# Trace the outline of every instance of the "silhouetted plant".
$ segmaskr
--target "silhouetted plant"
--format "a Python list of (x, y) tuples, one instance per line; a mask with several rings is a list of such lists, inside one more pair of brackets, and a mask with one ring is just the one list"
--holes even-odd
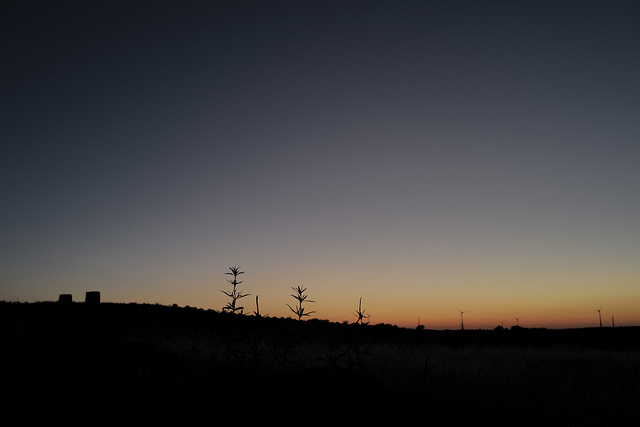
[(242, 315), (244, 307), (236, 305), (238, 300), (245, 297), (251, 294), (244, 294), (243, 291), (238, 290), (236, 286), (243, 282), (237, 280), (239, 275), (244, 274), (244, 272), (240, 271), (239, 267), (234, 266), (228, 268), (232, 271), (225, 274), (234, 276), (233, 280), (228, 280), (228, 282), (232, 284), (233, 287), (231, 291), (220, 290), (232, 299), (222, 310), (224, 312), (229, 312), (234, 313), (238, 312)]
[(305, 312), (305, 308), (303, 306), (304, 302), (311, 303), (315, 302), (311, 300), (307, 300), (308, 295), (303, 294), (306, 292), (306, 288), (302, 288), (301, 286), (297, 286), (296, 288), (292, 287), (296, 294), (292, 294), (291, 296), (298, 301), (298, 305), (294, 308), (287, 304), (287, 305), (291, 310), (294, 313), (298, 316), (298, 320), (305, 316), (309, 316), (311, 314), (316, 312), (314, 311)]
[(369, 321), (364, 322), (364, 320), (369, 318), (369, 315), (365, 315), (366, 310), (362, 310), (362, 298), (361, 296), (359, 303), (359, 307), (356, 313), (352, 313), (358, 318), (356, 322), (356, 323), (362, 325), (367, 324), (368, 326), (369, 322)]
[[(214, 346), (215, 350), (210, 353), (211, 362), (217, 363), (220, 362), (229, 366), (234, 366), (245, 365), (252, 355), (250, 350), (247, 345), (250, 341), (242, 331), (231, 324), (220, 333), (215, 341)], [(221, 360), (217, 359), (221, 356)]]
[(363, 360), (365, 356), (369, 356), (371, 355), (368, 348), (361, 345), (348, 345), (345, 350), (345, 360), (348, 368), (353, 371), (357, 369), (363, 368)]
[(341, 362), (345, 355), (344, 353), (338, 344), (331, 342), (330, 341), (328, 350), (323, 357), (319, 357), (316, 359), (325, 362), (325, 367), (330, 368), (338, 368), (340, 360)]
[[(214, 346), (218, 347), (222, 347), (222, 355), (225, 362), (227, 366), (236, 365), (240, 365), (244, 362), (245, 358), (245, 350), (240, 342), (235, 337), (231, 336), (225, 336), (221, 341)], [(215, 353), (212, 352), (210, 356), (212, 360), (216, 360)]]
[(300, 345), (296, 339), (291, 337), (284, 336), (282, 337), (275, 337), (271, 339), (269, 344), (270, 365), (274, 366), (283, 371), (289, 366), (296, 367), (297, 363), (291, 358), (296, 355), (296, 350)]
[(258, 295), (256, 295), (256, 310), (254, 311), (254, 315), (259, 318), (264, 316), (260, 315), (259, 306)]
[(323, 356), (316, 359), (325, 363), (325, 367), (330, 368), (340, 368), (342, 365), (352, 371), (363, 368), (363, 360), (365, 356), (370, 356), (368, 348), (358, 345), (347, 343), (343, 345), (336, 343), (329, 343), (329, 349)]

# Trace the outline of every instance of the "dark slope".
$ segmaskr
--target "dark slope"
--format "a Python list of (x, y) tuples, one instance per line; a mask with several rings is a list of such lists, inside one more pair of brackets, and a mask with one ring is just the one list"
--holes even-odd
[(640, 397), (640, 328), (534, 329), (442, 331), (405, 329), (389, 325), (364, 326), (340, 324), (319, 320), (297, 321), (290, 319), (231, 315), (198, 309), (145, 304), (120, 304), (0, 303), (0, 360), (3, 372), (0, 399), (2, 416), (13, 423), (72, 419), (85, 420), (193, 421), (251, 423), (276, 422), (280, 425), (318, 425), (362, 423), (381, 425), (420, 421), (426, 425), (462, 425), (471, 421), (489, 420), (497, 424), (540, 425), (633, 425), (639, 414), (637, 402)]

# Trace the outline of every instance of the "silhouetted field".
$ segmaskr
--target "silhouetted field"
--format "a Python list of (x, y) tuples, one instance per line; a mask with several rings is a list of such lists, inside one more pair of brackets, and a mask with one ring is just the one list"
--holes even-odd
[(2, 380), (0, 384), (0, 412), (9, 425), (61, 420), (95, 422), (153, 421), (253, 424), (274, 422), (278, 425), (396, 425), (404, 423), (436, 426), (488, 422), (494, 425), (637, 426), (640, 419), (640, 327), (551, 330), (533, 329), (443, 331), (403, 329), (389, 325), (366, 326), (341, 324), (318, 320), (301, 321), (279, 318), (262, 318), (195, 309), (143, 304), (0, 303), (0, 325)]

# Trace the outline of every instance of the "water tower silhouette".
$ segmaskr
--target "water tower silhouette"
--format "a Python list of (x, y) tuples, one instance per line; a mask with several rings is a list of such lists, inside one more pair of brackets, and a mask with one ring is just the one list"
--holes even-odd
[(68, 304), (72, 303), (72, 295), (70, 294), (61, 294), (60, 293), (58, 302), (62, 304)]
[(99, 304), (100, 302), (100, 292), (98, 291), (87, 291), (86, 294), (85, 299), (85, 303), (90, 304)]

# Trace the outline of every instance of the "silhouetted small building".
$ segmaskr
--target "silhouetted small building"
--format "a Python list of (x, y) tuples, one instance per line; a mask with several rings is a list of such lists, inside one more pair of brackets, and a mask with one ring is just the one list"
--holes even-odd
[(85, 303), (90, 304), (99, 304), (100, 302), (100, 292), (98, 291), (87, 291), (86, 294), (85, 299)]
[(72, 295), (70, 294), (61, 294), (60, 293), (58, 302), (62, 304), (68, 304), (72, 303)]

